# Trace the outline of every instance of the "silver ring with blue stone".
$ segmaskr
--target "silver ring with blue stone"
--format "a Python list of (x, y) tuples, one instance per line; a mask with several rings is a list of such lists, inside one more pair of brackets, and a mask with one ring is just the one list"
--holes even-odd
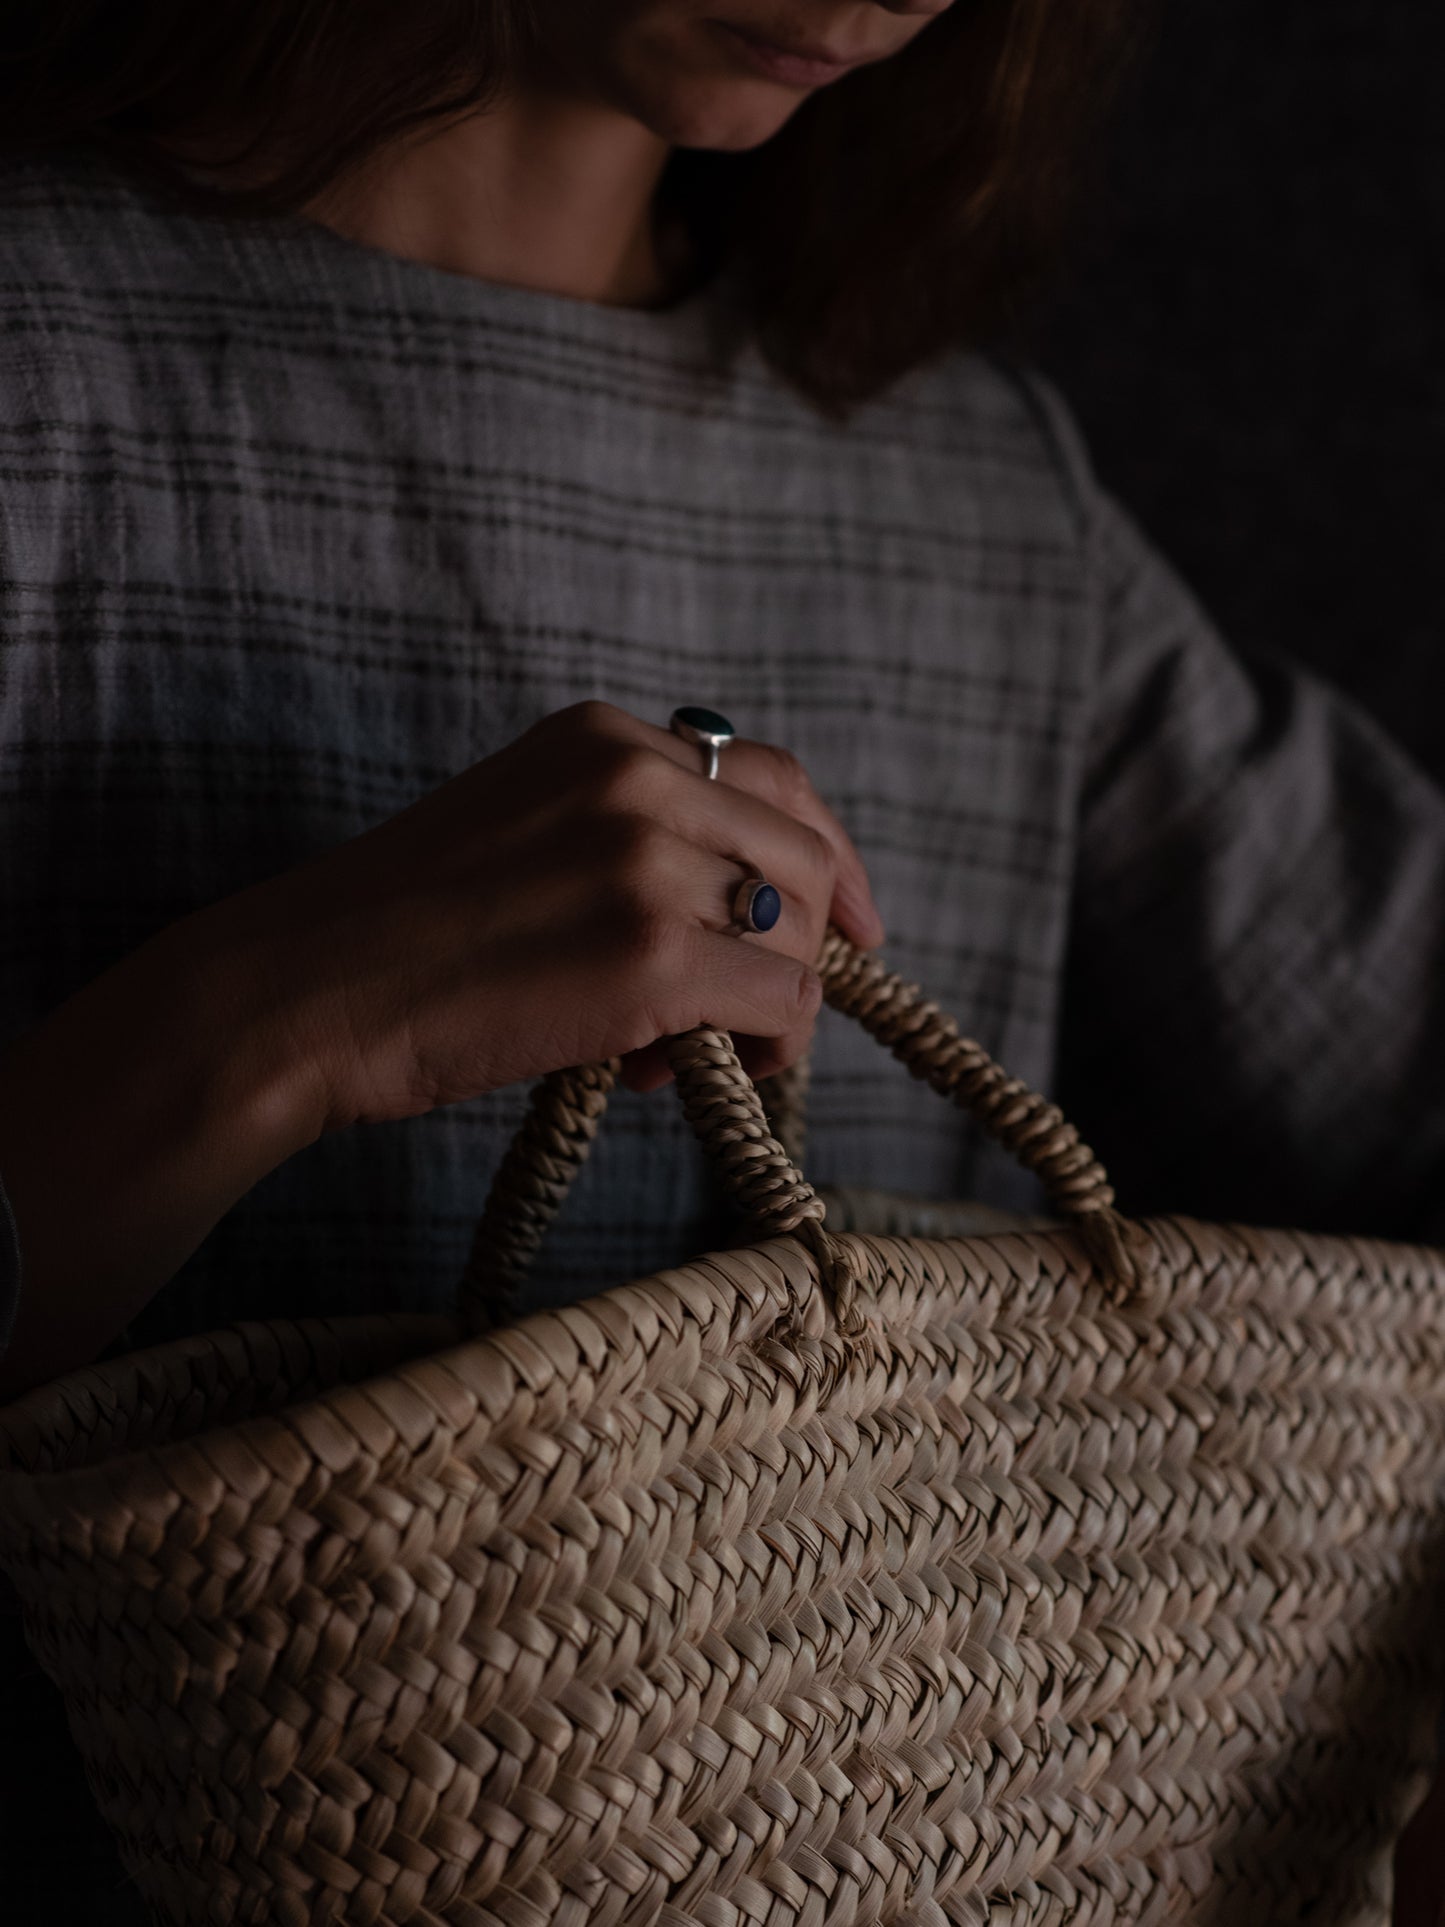
[(705, 775), (710, 780), (716, 780), (720, 750), (735, 738), (734, 726), (724, 717), (705, 707), (689, 705), (675, 709), (670, 719), (670, 729), (681, 738), (696, 745), (703, 750), (705, 759)]
[(779, 922), (782, 906), (781, 896), (776, 888), (761, 877), (753, 876), (740, 885), (733, 902), (734, 929), (740, 932), (767, 932)]

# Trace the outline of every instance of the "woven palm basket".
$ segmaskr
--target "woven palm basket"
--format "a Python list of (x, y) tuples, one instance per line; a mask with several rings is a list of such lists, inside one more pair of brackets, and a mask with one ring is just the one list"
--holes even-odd
[(943, 1094), (967, 1106), (1046, 1181), (1058, 1224), (924, 1237), (829, 1228), (722, 1034), (699, 1030), (669, 1046), (686, 1110), (757, 1241), (511, 1324), (504, 1307), (599, 1122), (615, 1064), (547, 1079), (487, 1203), (456, 1315), (241, 1325), (72, 1373), (0, 1414), (0, 1541), (38, 1658), (62, 1689), (95, 1795), (157, 1920), (173, 1923), (409, 1923), (416, 1927), (931, 1927), (1066, 1922), (1387, 1922), (1391, 1844), (1425, 1788), (1438, 1707), (1445, 1468), (1445, 1258), (1402, 1246), (1117, 1216), (1102, 1171), (1058, 1113), (1005, 1076), (935, 1008), (833, 934), (821, 962), (828, 992)]

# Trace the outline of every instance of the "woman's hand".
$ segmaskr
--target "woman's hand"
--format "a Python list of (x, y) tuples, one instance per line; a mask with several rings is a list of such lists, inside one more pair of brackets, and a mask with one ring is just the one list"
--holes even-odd
[[(882, 938), (858, 855), (791, 756), (747, 741), (728, 746), (718, 782), (704, 779), (697, 749), (610, 706), (592, 702), (558, 713), (380, 826), (298, 867), (172, 923), (77, 992), (0, 1054), (0, 1159), (25, 1254), (25, 1286), (0, 1377), (0, 1401), (94, 1356), (254, 1184), (321, 1135), (359, 1121), (408, 1117), (555, 1068), (622, 1054), (631, 1086), (647, 1090), (669, 1076), (657, 1039), (707, 1020), (734, 1032), (755, 1076), (783, 1067), (805, 1049), (821, 992), (812, 964), (830, 918), (865, 946)], [(782, 891), (784, 915), (767, 935), (726, 934), (737, 884), (754, 866)]]
[[(587, 702), (556, 713), (388, 821), (315, 859), (195, 915), (192, 936), (231, 956), (248, 1002), (261, 995), (296, 1062), (309, 1067), (323, 1131), (415, 1115), (564, 1066), (620, 1055), (630, 1087), (650, 1090), (670, 1077), (659, 1039), (706, 1021), (735, 1033), (745, 1065), (758, 1078), (792, 1063), (807, 1047), (822, 991), (812, 966), (830, 919), (865, 947), (883, 937), (859, 854), (791, 755), (748, 740), (728, 745), (714, 781), (707, 781), (696, 747), (607, 703)], [(781, 891), (784, 914), (768, 934), (729, 934), (732, 895), (746, 874), (761, 873)]]

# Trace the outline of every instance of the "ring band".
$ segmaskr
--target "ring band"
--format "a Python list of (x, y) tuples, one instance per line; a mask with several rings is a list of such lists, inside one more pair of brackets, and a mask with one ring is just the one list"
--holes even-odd
[(716, 780), (719, 752), (736, 736), (732, 724), (718, 713), (702, 706), (688, 705), (673, 710), (669, 728), (682, 739), (695, 744), (703, 751), (706, 778)]
[(740, 932), (767, 932), (776, 925), (781, 915), (782, 899), (777, 889), (760, 876), (754, 876), (745, 880), (738, 888), (733, 901), (734, 928)]

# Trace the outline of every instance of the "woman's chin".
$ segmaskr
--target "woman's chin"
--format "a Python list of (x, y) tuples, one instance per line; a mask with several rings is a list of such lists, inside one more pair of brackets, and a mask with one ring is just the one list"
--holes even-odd
[(742, 151), (761, 145), (777, 133), (807, 97), (803, 92), (785, 88), (767, 80), (710, 76), (704, 79), (638, 90), (627, 109), (672, 147)]
[(751, 146), (762, 146), (800, 109), (804, 94), (788, 94), (759, 80), (756, 91), (768, 98), (739, 100), (744, 89), (720, 86), (716, 94), (729, 97), (677, 105), (667, 117), (667, 126), (653, 120), (653, 130), (672, 146), (702, 146), (741, 155)]

